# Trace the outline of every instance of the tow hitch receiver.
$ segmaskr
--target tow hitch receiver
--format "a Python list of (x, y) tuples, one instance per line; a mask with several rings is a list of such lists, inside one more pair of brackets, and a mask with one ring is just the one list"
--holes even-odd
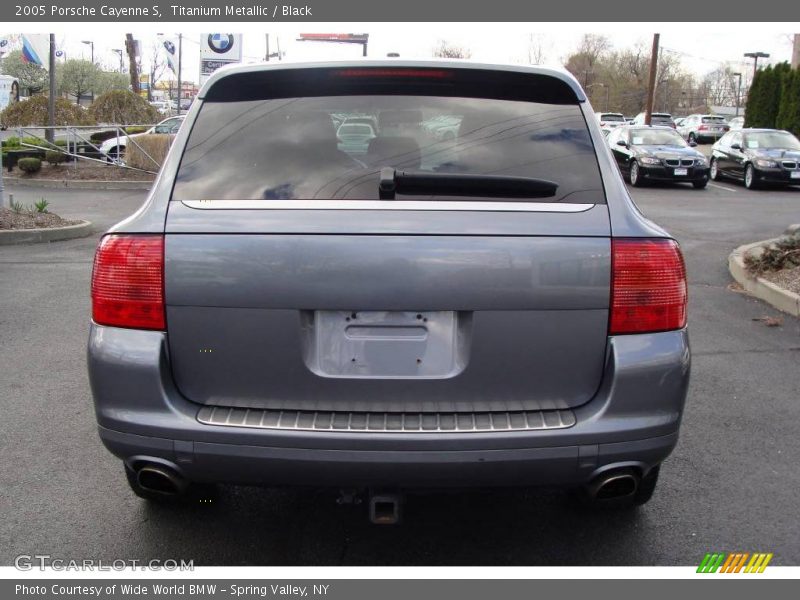
[(369, 500), (369, 518), (372, 523), (382, 525), (392, 525), (398, 523), (401, 515), (402, 497), (400, 494), (382, 491), (370, 491)]

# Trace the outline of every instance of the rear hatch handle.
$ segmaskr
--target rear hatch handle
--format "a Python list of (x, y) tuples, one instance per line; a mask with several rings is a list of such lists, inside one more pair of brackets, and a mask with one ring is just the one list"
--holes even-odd
[(559, 184), (551, 181), (536, 178), (479, 174), (458, 174), (452, 173), (400, 171), (390, 167), (380, 168), (379, 198), (383, 200), (394, 200), (397, 194), (414, 195), (468, 196), (514, 198), (529, 200), (533, 198), (552, 198), (556, 193)]

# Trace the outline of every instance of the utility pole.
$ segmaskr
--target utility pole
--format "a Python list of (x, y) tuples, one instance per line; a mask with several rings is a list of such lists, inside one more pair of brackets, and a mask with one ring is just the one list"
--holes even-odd
[(49, 36), (49, 92), (48, 115), (48, 128), (45, 135), (46, 139), (49, 143), (53, 143), (54, 139), (54, 130), (51, 128), (55, 126), (55, 101), (56, 75), (55, 71), (56, 67), (56, 55), (55, 57), (56, 48), (55, 35), (51, 33)]
[(265, 34), (266, 42), (266, 50), (265, 61), (269, 62), (270, 57), (269, 40), (269, 33)]
[(127, 33), (126, 36), (125, 47), (128, 57), (131, 88), (134, 93), (138, 95), (140, 91), (140, 86), (138, 68), (136, 61), (137, 54), (136, 47), (136, 43), (131, 33)]
[(182, 77), (182, 35), (180, 32), (178, 35), (178, 62), (177, 85), (177, 114), (180, 115), (181, 113)]
[(735, 116), (737, 117), (739, 116), (740, 104), (741, 91), (742, 81), (742, 72), (736, 72), (731, 75), (738, 77), (738, 82), (736, 95), (735, 102)]
[(793, 43), (792, 61), (791, 64), (793, 69), (797, 69), (800, 68), (800, 34), (794, 34)]
[(646, 106), (645, 111), (645, 124), (650, 126), (651, 122), (655, 95), (656, 71), (657, 72), (660, 34), (655, 32), (653, 39), (649, 77)]

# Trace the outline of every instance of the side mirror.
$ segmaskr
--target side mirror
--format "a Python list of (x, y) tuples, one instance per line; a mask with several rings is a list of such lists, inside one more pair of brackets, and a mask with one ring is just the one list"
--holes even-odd
[(627, 148), (628, 147), (628, 143), (624, 140), (619, 140), (615, 143), (619, 146)]
[(691, 147), (696, 147), (698, 145), (696, 141), (689, 141), (688, 144)]
[(735, 144), (731, 144), (730, 148), (734, 150), (742, 150), (742, 146), (738, 143), (733, 143)]

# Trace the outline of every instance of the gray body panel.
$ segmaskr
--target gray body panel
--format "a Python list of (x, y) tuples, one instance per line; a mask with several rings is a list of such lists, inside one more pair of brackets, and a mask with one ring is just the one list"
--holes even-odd
[[(227, 406), (339, 410), (453, 411), (558, 408), (577, 406), (589, 400), (599, 385), (605, 353), (610, 262), (609, 238), (430, 236), (272, 235), (221, 235), (167, 235), (165, 276), (169, 343), (177, 385), (190, 400)], [(443, 380), (333, 379), (319, 376), (304, 361), (307, 335), (315, 335), (315, 322), (300, 311), (381, 311), (458, 311), (460, 322), (468, 322), (463, 372)]]
[[(610, 239), (614, 237), (670, 237), (640, 213), (630, 197), (580, 85), (568, 73), (533, 67), (499, 66), (500, 70), (552, 75), (568, 83), (576, 93), (596, 153), (606, 201), (574, 212), (362, 210), (198, 209), (170, 199), (182, 152), (208, 87), (231, 73), (253, 70), (302, 69), (303, 65), (276, 65), (217, 70), (194, 103), (144, 207), (110, 231), (120, 233), (166, 233), (166, 292), (168, 333), (91, 326), (88, 353), (89, 374), (101, 438), (108, 449), (131, 465), (148, 460), (164, 462), (191, 480), (265, 484), (457, 486), (551, 483), (582, 484), (607, 469), (630, 465), (644, 473), (667, 457), (676, 443), (689, 379), (690, 356), (687, 331), (607, 337)], [(459, 327), (468, 322), (469, 345), (466, 363), (433, 379), (322, 377), (309, 362), (303, 328), (317, 311), (454, 311)], [(198, 412), (211, 403), (255, 407), (290, 406), (315, 410), (419, 411), (538, 410), (570, 407), (576, 423), (568, 427), (525, 431), (422, 433), (288, 430), (222, 426), (199, 422)], [(393, 67), (430, 65), (419, 61), (391, 61)], [(438, 66), (469, 69), (470, 63), (436, 62)], [(361, 61), (337, 66), (386, 64)]]
[(88, 364), (100, 435), (108, 449), (130, 464), (151, 459), (166, 461), (192, 480), (243, 483), (309, 485), (339, 485), (386, 484), (421, 486), (521, 485), (542, 483), (581, 484), (610, 467), (634, 466), (645, 472), (665, 459), (675, 445), (689, 380), (690, 358), (687, 331), (609, 338), (602, 385), (591, 401), (574, 410), (577, 423), (570, 428), (524, 432), (458, 433), (398, 433), (281, 431), (241, 427), (209, 426), (196, 420), (201, 407), (179, 394), (170, 371), (165, 333), (129, 330), (92, 325), (89, 340)]

